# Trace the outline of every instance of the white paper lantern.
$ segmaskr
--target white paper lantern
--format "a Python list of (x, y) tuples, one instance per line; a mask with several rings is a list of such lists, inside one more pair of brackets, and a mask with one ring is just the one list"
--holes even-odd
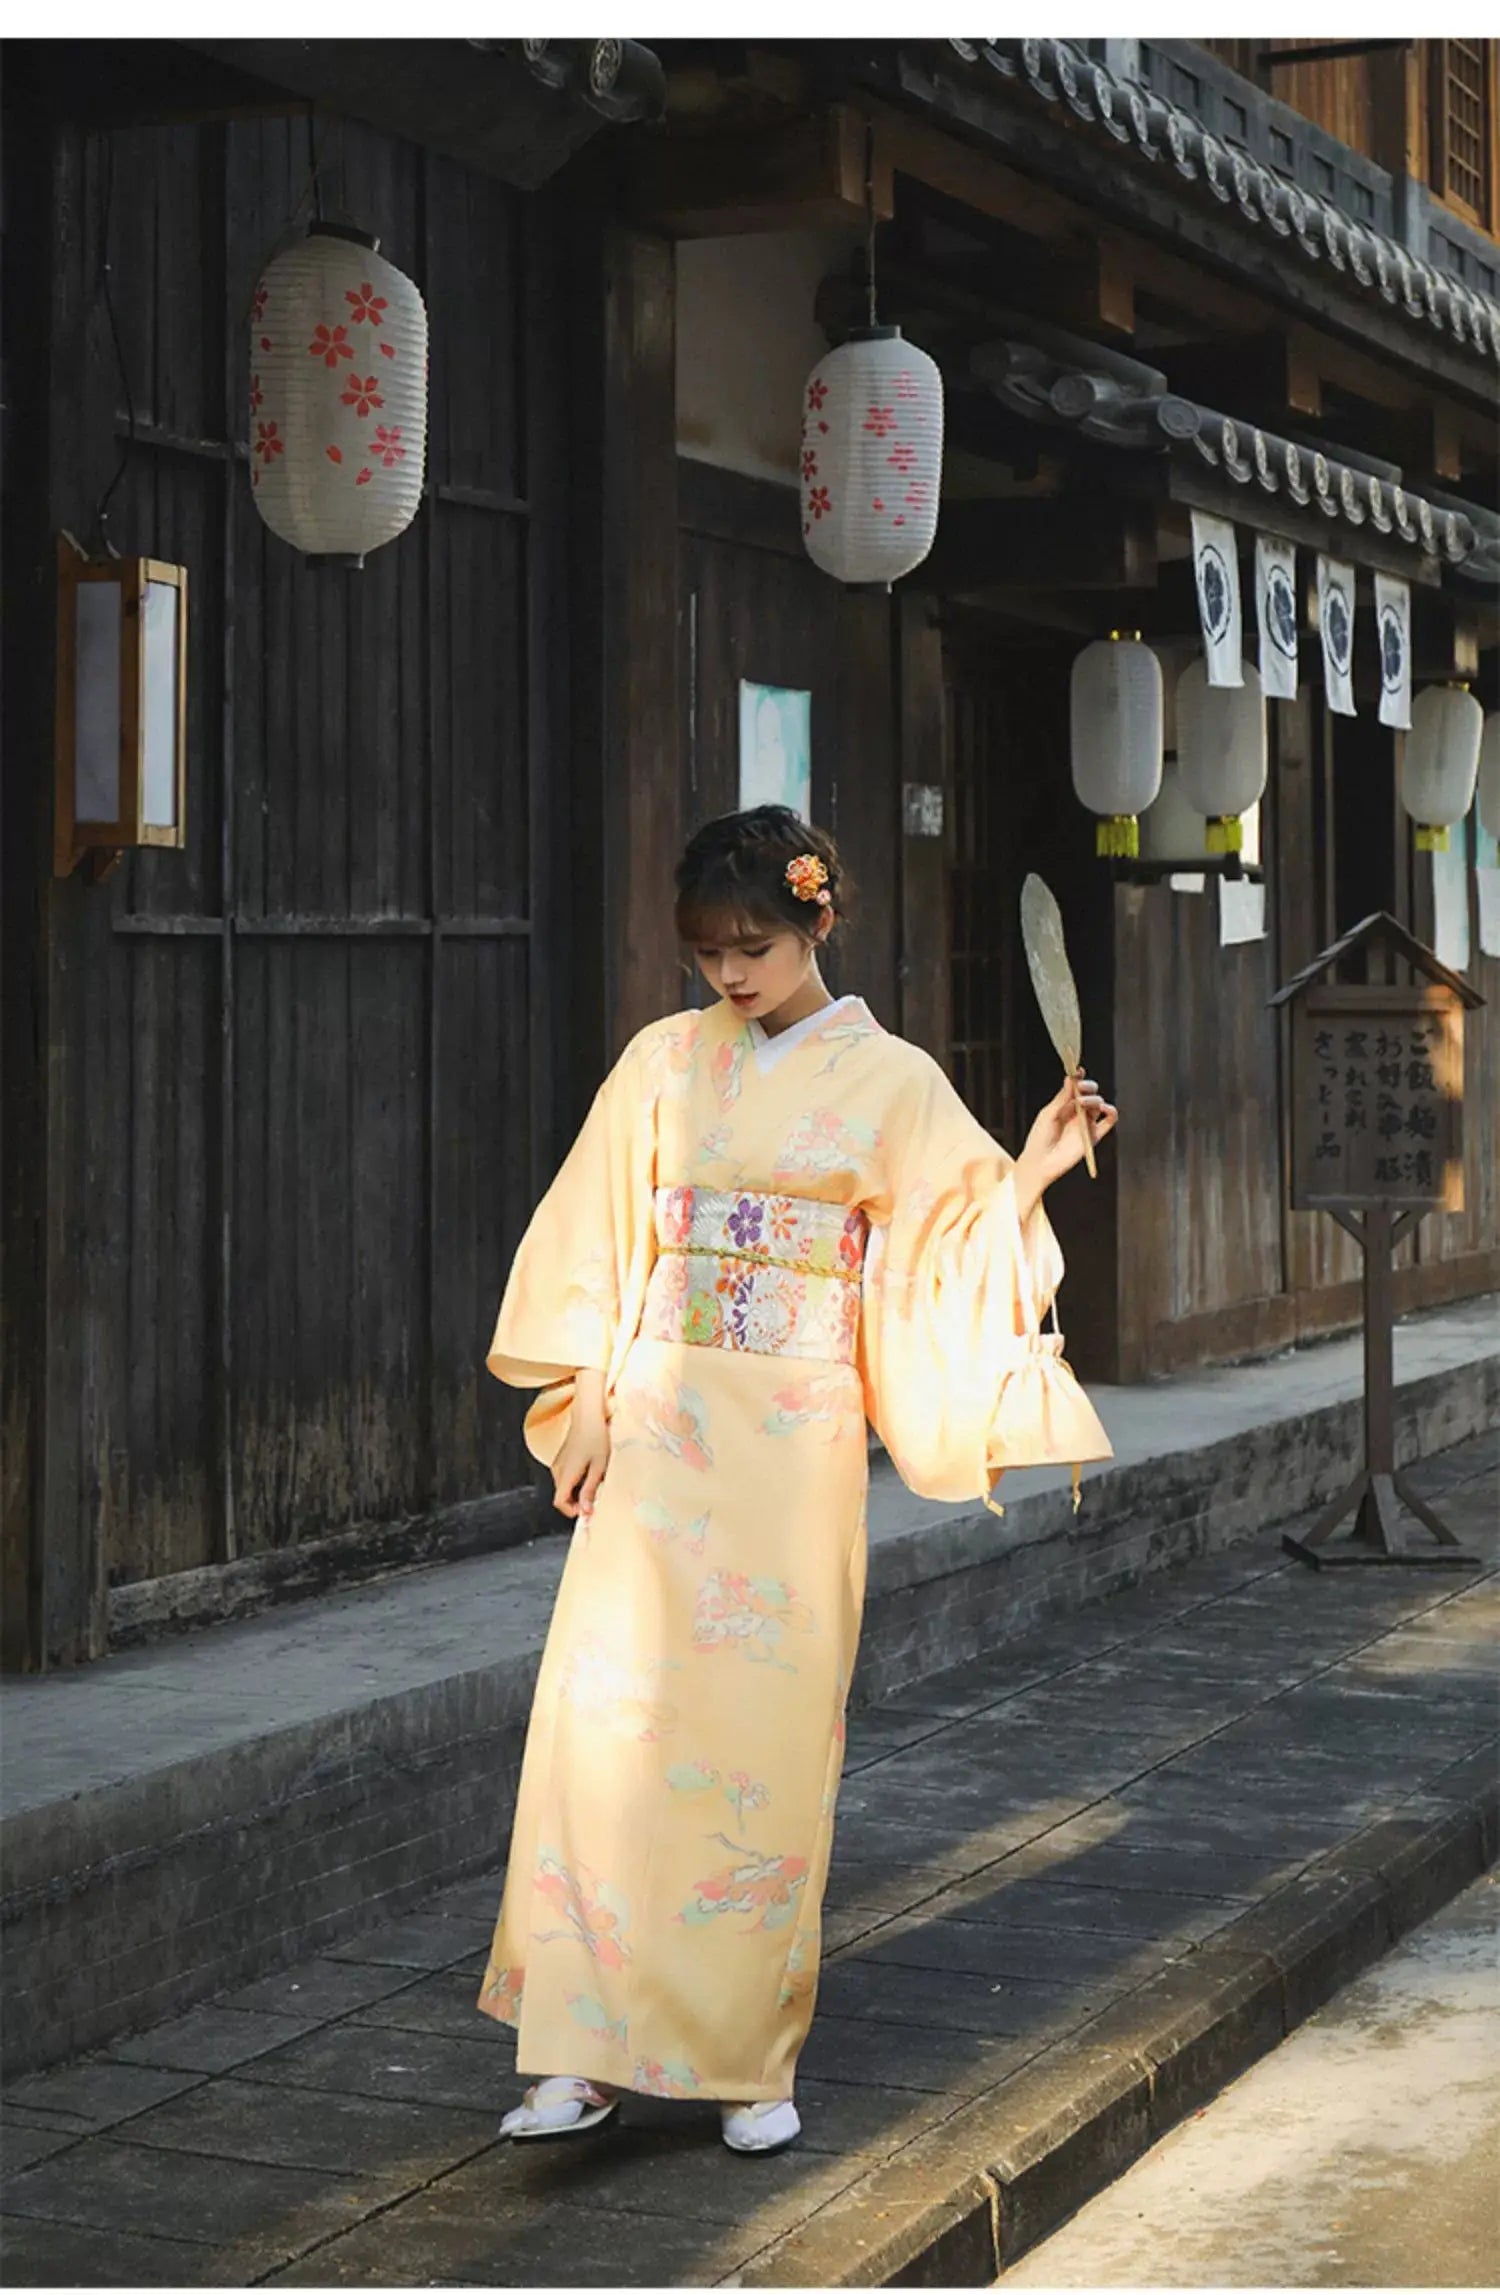
[(251, 320), (250, 455), (254, 501), (270, 529), (312, 561), (359, 566), (369, 551), (395, 538), (411, 523), (421, 498), (425, 459), (427, 396), (427, 317), (417, 287), (377, 252), (375, 241), (346, 227), (317, 223), (300, 242), (273, 257), (256, 288)]
[(1481, 705), (1464, 684), (1426, 687), (1412, 699), (1411, 726), (1405, 738), (1400, 780), (1401, 801), (1416, 825), (1415, 848), (1425, 851), (1447, 851), (1450, 826), (1465, 819), (1474, 796), (1484, 723)]
[(805, 388), (801, 455), (801, 510), (805, 545), (813, 563), (845, 585), (886, 589), (926, 558), (936, 533), (941, 479), (943, 412), (942, 376), (933, 360), (892, 326), (861, 330), (819, 362)]
[(1113, 631), (1108, 639), (1090, 644), (1074, 659), (1071, 677), (1071, 739), (1073, 783), (1081, 802), (1100, 817), (1095, 848), (1100, 855), (1133, 856), (1139, 852), (1138, 815), (1153, 803), (1161, 786), (1163, 758), (1163, 682), (1158, 656), (1136, 636)]
[(1267, 776), (1267, 735), (1265, 702), (1259, 671), (1247, 660), (1243, 661), (1241, 687), (1210, 686), (1206, 663), (1200, 655), (1183, 670), (1176, 689), (1177, 756), (1183, 794), (1205, 821), (1204, 850), (1210, 853), (1240, 852), (1244, 841), (1240, 816), (1251, 809), (1263, 794)]
[(1477, 778), (1477, 812), (1480, 825), (1489, 838), (1500, 840), (1500, 712), (1493, 712), (1485, 717), (1481, 739)]
[(1199, 868), (1203, 841), (1203, 818), (1182, 792), (1181, 777), (1174, 759), (1169, 756), (1164, 760), (1162, 782), (1156, 799), (1140, 814), (1139, 839), (1141, 854), (1150, 860), (1176, 863), (1179, 873), (1191, 873)]

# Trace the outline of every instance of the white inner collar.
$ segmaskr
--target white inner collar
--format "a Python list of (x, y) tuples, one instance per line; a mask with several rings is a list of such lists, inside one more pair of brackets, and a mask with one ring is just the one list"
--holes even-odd
[(752, 1017), (746, 1024), (755, 1050), (757, 1067), (763, 1074), (796, 1044), (822, 1026), (837, 1009), (859, 1003), (859, 996), (847, 993), (807, 1017), (772, 1036), (768, 1034), (759, 1020)]

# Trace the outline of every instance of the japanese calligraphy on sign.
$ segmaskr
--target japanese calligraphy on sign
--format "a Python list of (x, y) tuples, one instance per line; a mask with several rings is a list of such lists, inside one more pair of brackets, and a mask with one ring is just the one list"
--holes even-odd
[(1462, 1010), (1456, 997), (1443, 986), (1328, 985), (1308, 989), (1293, 1010), (1293, 1208), (1378, 1202), (1462, 1209), (1463, 1200), (1461, 1115), (1463, 1068)]

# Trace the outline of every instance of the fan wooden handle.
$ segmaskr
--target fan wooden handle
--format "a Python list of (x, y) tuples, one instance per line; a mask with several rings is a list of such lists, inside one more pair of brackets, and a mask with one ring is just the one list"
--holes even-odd
[[(1076, 1105), (1076, 1116), (1083, 1141), (1086, 1166), (1090, 1177), (1097, 1178), (1097, 1168), (1094, 1154), (1092, 1138), (1085, 1112), (1081, 1104)], [(1083, 1071), (1081, 1067), (1074, 1072), (1075, 1078), (1082, 1075)]]

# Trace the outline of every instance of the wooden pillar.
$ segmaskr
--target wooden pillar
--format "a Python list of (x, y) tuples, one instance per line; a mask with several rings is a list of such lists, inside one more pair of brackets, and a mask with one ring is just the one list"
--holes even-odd
[(685, 1001), (672, 913), (672, 872), (683, 837), (682, 763), (678, 719), (678, 520), (675, 400), (675, 257), (668, 240), (612, 221), (603, 230), (602, 461), (603, 651), (600, 738), (602, 797), (606, 1000), (611, 1057), (642, 1026)]
[[(929, 1052), (947, 1070), (951, 1040), (949, 855), (952, 830), (948, 809), (942, 642), (933, 602), (919, 591), (899, 593), (895, 608), (899, 671), (898, 689), (901, 820), (901, 888), (900, 1033)], [(920, 790), (940, 790), (944, 816), (941, 834), (922, 834)]]
[(51, 184), (47, 129), (25, 94), (25, 52), (16, 48), (8, 59), (3, 138), (7, 316), (13, 339), (32, 348), (11, 361), (4, 464), (3, 774), (0, 778), (3, 868), (3, 1067), (0, 1071), (0, 1261), (4, 1306), (0, 1370), (4, 1456), (0, 1559), (0, 1660), (8, 1672), (38, 1666), (42, 1641), (40, 1521), (46, 1390), (46, 987), (44, 915), (50, 872), (52, 712), (47, 670), (52, 654), (52, 572), (48, 497)]
[(89, 1023), (102, 1035), (110, 890), (78, 874), (52, 878), (55, 610), (53, 537), (64, 528), (86, 536), (102, 486), (115, 461), (113, 357), (100, 297), (97, 187), (82, 129), (53, 123), (19, 53), (7, 71), (4, 141), (7, 293), (31, 350), (13, 375), (19, 402), (7, 411), (5, 685), (5, 1397), (4, 1664), (32, 1670), (100, 1655), (107, 1630), (94, 1368), (98, 1334), (87, 1313), (88, 1213), (101, 1170), (89, 1129)]
[(861, 992), (884, 1027), (900, 1032), (901, 998), (899, 977), (901, 896), (899, 783), (901, 778), (889, 601), (878, 594), (847, 593), (837, 599), (837, 715), (828, 821), (854, 884), (855, 914), (852, 926), (837, 936), (835, 960), (824, 969), (836, 993)]

